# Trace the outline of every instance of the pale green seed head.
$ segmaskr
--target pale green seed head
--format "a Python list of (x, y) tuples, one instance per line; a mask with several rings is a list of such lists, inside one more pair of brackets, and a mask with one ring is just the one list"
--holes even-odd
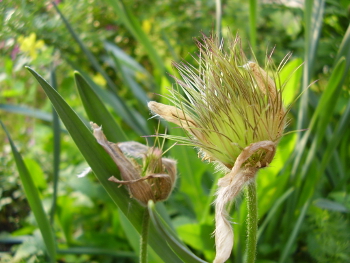
[[(224, 48), (222, 41), (219, 45), (217, 39), (205, 36), (199, 44), (200, 52), (198, 60), (198, 69), (186, 63), (174, 64), (183, 79), (177, 79), (177, 89), (171, 89), (171, 94), (168, 98), (175, 106), (169, 116), (158, 110), (154, 101), (149, 104), (151, 110), (167, 120), (182, 126), (187, 132), (189, 136), (187, 138), (168, 136), (167, 137), (199, 148), (202, 154), (203, 159), (220, 162), (228, 168), (232, 168), (236, 159), (243, 149), (253, 143), (268, 140), (277, 143), (282, 135), (285, 124), (285, 112), (282, 102), (282, 91), (277, 88), (278, 74), (274, 73), (274, 80), (269, 77), (267, 73), (256, 64), (248, 61), (242, 50), (239, 36), (230, 40), (228, 46)], [(255, 166), (264, 158), (265, 151), (259, 151), (251, 157), (248, 163)], [(271, 64), (267, 63), (266, 72), (272, 68)], [(260, 164), (264, 167), (268, 164)]]

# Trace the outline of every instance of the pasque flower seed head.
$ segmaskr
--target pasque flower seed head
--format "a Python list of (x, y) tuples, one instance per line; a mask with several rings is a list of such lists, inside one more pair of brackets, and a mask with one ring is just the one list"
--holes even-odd
[[(218, 44), (216, 38), (204, 36), (203, 42), (199, 44), (200, 52), (198, 60), (199, 68), (197, 69), (186, 63), (174, 64), (183, 79), (175, 79), (181, 90), (171, 89), (171, 96), (168, 97), (174, 106), (164, 105), (153, 101), (148, 104), (151, 111), (165, 119), (181, 126), (188, 132), (189, 137), (183, 138), (168, 136), (168, 138), (179, 140), (184, 143), (198, 147), (202, 154), (203, 160), (216, 161), (231, 169), (243, 149), (253, 143), (267, 140), (277, 143), (282, 135), (285, 124), (285, 113), (282, 102), (281, 90), (277, 89), (275, 83), (262, 68), (253, 62), (249, 62), (242, 50), (239, 36), (229, 44), (228, 51), (224, 50), (223, 43)], [(250, 165), (255, 166), (258, 161), (264, 159), (261, 153), (256, 154), (260, 156), (253, 156)], [(266, 162), (260, 166), (267, 166)]]
[(173, 105), (165, 105), (152, 101), (148, 103), (149, 109), (156, 115), (183, 128), (189, 136), (185, 137), (166, 135), (164, 136), (199, 149), (202, 159), (219, 164), (227, 174), (219, 180), (218, 185), (217, 197), (215, 202), (216, 210), (216, 226), (215, 235), (217, 255), (214, 262), (224, 262), (230, 255), (233, 243), (233, 233), (230, 222), (227, 218), (226, 205), (240, 192), (244, 185), (254, 178), (258, 169), (268, 166), (274, 157), (276, 146), (283, 133), (286, 113), (282, 101), (282, 89), (278, 89), (279, 84), (278, 72), (271, 78), (267, 72), (273, 68), (270, 57), (264, 71), (256, 62), (252, 62), (247, 59), (242, 49), (239, 36), (228, 41), (228, 47), (224, 48), (224, 43), (216, 38), (203, 36), (202, 41), (198, 42), (200, 52), (197, 59), (198, 68), (186, 63), (174, 63), (181, 76), (181, 79), (176, 78), (177, 88), (170, 89), (171, 95), (167, 97)]

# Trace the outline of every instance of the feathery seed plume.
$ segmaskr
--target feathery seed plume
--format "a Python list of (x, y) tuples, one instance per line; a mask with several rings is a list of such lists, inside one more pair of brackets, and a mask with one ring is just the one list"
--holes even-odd
[[(149, 109), (156, 115), (183, 128), (188, 136), (184, 137), (164, 135), (168, 138), (198, 148), (202, 159), (218, 164), (226, 174), (218, 183), (218, 188), (215, 204), (215, 214), (216, 228), (215, 232), (216, 254), (215, 263), (226, 261), (230, 255), (233, 244), (233, 233), (226, 209), (227, 204), (235, 198), (245, 185), (254, 179), (258, 170), (269, 165), (274, 157), (277, 145), (283, 133), (285, 126), (286, 111), (283, 106), (282, 99), (283, 88), (278, 88), (278, 71), (272, 79), (267, 72), (272, 68), (270, 57), (264, 71), (257, 63), (248, 61), (241, 47), (241, 42), (239, 36), (229, 41), (228, 47), (224, 48), (223, 41), (219, 42), (215, 37), (208, 37), (203, 35), (202, 41), (198, 43), (200, 51), (197, 61), (199, 64), (197, 68), (187, 63), (174, 64), (179, 71), (182, 79), (176, 79), (178, 89), (170, 89), (171, 95), (167, 97), (173, 106), (166, 105), (152, 101), (148, 103)], [(285, 59), (281, 64), (286, 63)]]

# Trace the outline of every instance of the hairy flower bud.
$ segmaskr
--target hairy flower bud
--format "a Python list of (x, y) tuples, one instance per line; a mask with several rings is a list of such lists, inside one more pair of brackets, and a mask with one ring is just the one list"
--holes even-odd
[(198, 43), (200, 51), (198, 61), (199, 65), (198, 69), (186, 63), (174, 64), (183, 79), (175, 79), (180, 89), (171, 89), (168, 98), (174, 105), (170, 106), (152, 101), (148, 103), (149, 109), (155, 114), (166, 120), (182, 127), (187, 133), (188, 137), (182, 137), (166, 135), (165, 137), (198, 148), (203, 160), (214, 161), (227, 173), (218, 183), (217, 198), (215, 202), (216, 208), (216, 227), (215, 234), (217, 255), (214, 262), (224, 262), (230, 255), (233, 243), (233, 233), (230, 222), (227, 218), (226, 206), (242, 189), (250, 180), (254, 179), (256, 173), (260, 168), (267, 167), (271, 162), (275, 154), (276, 147), (283, 134), (286, 113), (282, 101), (282, 89), (277, 89), (278, 73), (272, 79), (267, 72), (271, 68), (270, 57), (265, 71), (257, 63), (248, 61), (241, 47), (240, 38), (230, 39), (227, 52), (224, 48), (224, 42), (219, 42), (216, 38), (203, 36), (202, 42)]
[[(113, 143), (108, 141), (102, 131), (102, 128), (94, 123), (90, 123), (93, 129), (93, 133), (97, 141), (106, 151), (111, 157), (118, 167), (123, 180), (120, 180), (113, 176), (111, 176), (108, 180), (116, 183), (127, 186), (131, 196), (140, 202), (142, 205), (146, 206), (149, 200), (153, 200), (154, 202), (166, 200), (172, 191), (176, 181), (176, 161), (168, 158), (162, 158), (162, 150), (155, 147), (149, 147), (139, 143), (131, 141), (132, 142)], [(142, 164), (140, 165), (137, 161), (137, 159), (142, 159)]]

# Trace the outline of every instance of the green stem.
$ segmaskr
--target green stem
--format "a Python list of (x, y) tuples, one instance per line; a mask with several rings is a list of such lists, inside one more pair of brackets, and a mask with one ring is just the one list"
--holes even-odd
[(216, 0), (216, 32), (219, 42), (221, 41), (222, 33), (221, 22), (222, 24), (222, 7), (221, 0)]
[(256, 185), (255, 180), (248, 185), (247, 190), (247, 208), (248, 212), (247, 223), (247, 237), (246, 258), (246, 263), (254, 263), (255, 261), (256, 255), (257, 233), (258, 226), (257, 225), (258, 220), (257, 217), (257, 206)]
[(257, 9), (258, 1), (256, 0), (250, 0), (249, 3), (249, 14), (250, 32), (250, 43), (253, 51), (256, 52), (257, 34)]
[(147, 252), (148, 252), (147, 248), (148, 244), (148, 235), (149, 229), (150, 217), (148, 209), (145, 209), (143, 217), (142, 228), (140, 250), (140, 263), (147, 263)]

